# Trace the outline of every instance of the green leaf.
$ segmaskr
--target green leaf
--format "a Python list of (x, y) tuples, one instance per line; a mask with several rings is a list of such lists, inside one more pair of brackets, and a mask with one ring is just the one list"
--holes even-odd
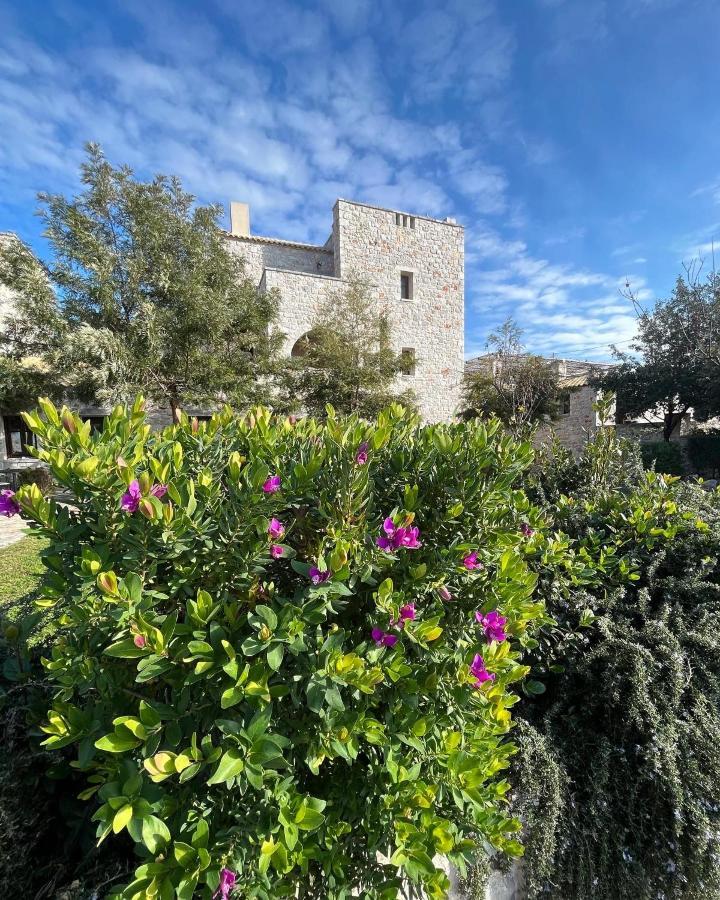
[(195, 867), (195, 863), (197, 859), (197, 852), (193, 846), (183, 842), (175, 841), (173, 847), (173, 853), (176, 860), (183, 869), (190, 869)]
[(268, 652), (267, 656), (268, 664), (273, 671), (278, 671), (281, 667), (284, 655), (284, 645), (280, 643), (276, 643)]
[(273, 632), (277, 627), (278, 621), (275, 612), (269, 607), (265, 605), (257, 605), (254, 611), (255, 615), (259, 616), (268, 626)]
[(158, 817), (151, 815), (143, 819), (142, 824), (142, 840), (145, 845), (152, 854), (157, 854), (171, 839), (171, 835), (169, 830), (165, 823)]
[(238, 685), (233, 685), (222, 692), (220, 704), (222, 709), (230, 708), (243, 700), (245, 696), (245, 691), (243, 687)]
[(224, 753), (214, 773), (208, 780), (208, 785), (213, 785), (228, 781), (242, 772), (245, 766), (244, 756), (240, 750), (232, 749)]
[(137, 658), (147, 656), (147, 651), (143, 648), (138, 648), (134, 643), (134, 639), (130, 637), (113, 644), (107, 647), (104, 651), (105, 655), (118, 658)]
[(112, 827), (114, 833), (117, 834), (125, 828), (133, 817), (133, 809), (131, 804), (127, 804), (119, 809), (115, 814), (113, 818)]
[(142, 742), (129, 734), (127, 737), (111, 733), (96, 741), (95, 746), (97, 749), (112, 753), (122, 753), (140, 746)]

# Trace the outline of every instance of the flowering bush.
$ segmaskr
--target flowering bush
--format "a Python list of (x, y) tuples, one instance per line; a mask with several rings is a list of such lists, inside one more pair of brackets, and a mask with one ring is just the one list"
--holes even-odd
[(125, 898), (295, 897), (396, 898), (405, 883), (431, 897), (445, 897), (449, 881), (433, 860), (440, 853), (461, 867), (484, 842), (514, 855), (521, 851), (504, 800), (509, 785), (501, 776), (514, 749), (508, 739), (515, 686), (529, 671), (519, 660), (545, 615), (533, 596), (536, 578), (527, 565), (542, 522), (516, 482), (531, 461), (531, 448), (484, 424), (423, 427), (399, 406), (386, 409), (375, 424), (329, 415), (326, 423), (277, 419), (261, 408), (239, 419), (224, 411), (207, 423), (184, 422), (157, 434), (146, 424), (141, 401), (113, 412), (98, 435), (71, 413), (42, 401), (42, 412), (26, 416), (56, 481), (76, 498), (73, 507), (58, 506), (32, 485), (3, 500), (3, 509), (33, 519), (51, 540), (40, 605), (53, 608), (62, 628), (44, 665), (55, 690), (44, 745), (72, 756), (72, 765), (85, 775), (100, 842), (127, 832), (140, 861), (133, 882), (112, 895)]

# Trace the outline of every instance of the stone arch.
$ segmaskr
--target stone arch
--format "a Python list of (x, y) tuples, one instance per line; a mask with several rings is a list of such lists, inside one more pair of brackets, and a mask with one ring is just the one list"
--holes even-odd
[(310, 346), (317, 341), (317, 337), (313, 330), (310, 330), (299, 337), (292, 346), (290, 354), (292, 358), (299, 358), (306, 355)]

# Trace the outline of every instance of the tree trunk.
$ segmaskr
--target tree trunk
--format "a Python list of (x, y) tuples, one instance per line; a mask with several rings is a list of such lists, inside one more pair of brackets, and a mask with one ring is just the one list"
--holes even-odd
[(173, 424), (179, 424), (181, 420), (182, 409), (179, 402), (179, 398), (175, 395), (171, 393), (169, 400), (171, 409)]
[(669, 442), (673, 433), (678, 425), (681, 423), (685, 413), (684, 412), (676, 412), (670, 411), (664, 415), (663, 432), (663, 439), (665, 442)]

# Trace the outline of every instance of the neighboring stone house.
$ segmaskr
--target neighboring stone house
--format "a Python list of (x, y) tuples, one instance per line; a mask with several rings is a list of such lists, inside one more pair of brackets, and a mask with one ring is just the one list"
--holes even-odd
[[(585, 442), (593, 437), (600, 427), (600, 422), (593, 406), (597, 398), (597, 389), (589, 384), (591, 373), (606, 369), (607, 365), (578, 360), (549, 357), (539, 357), (558, 373), (558, 384), (560, 391), (560, 406), (557, 418), (539, 426), (536, 436), (537, 442), (544, 442), (555, 436), (561, 444), (576, 453), (580, 452)], [(496, 360), (495, 354), (485, 354), (467, 361), (465, 373), (493, 371)]]
[(457, 411), (462, 385), (464, 358), (464, 229), (450, 219), (444, 221), (340, 199), (334, 205), (332, 232), (323, 246), (250, 235), (248, 206), (238, 203), (231, 204), (230, 248), (245, 259), (247, 273), (264, 290), (277, 289), (281, 295), (278, 326), (286, 335), (286, 353), (301, 352), (302, 341), (313, 327), (316, 312), (329, 298), (341, 303), (343, 290), (354, 275), (369, 281), (373, 298), (389, 312), (394, 349), (408, 356), (407, 374), (401, 377), (403, 387), (411, 387), (417, 398), (420, 411), (427, 422), (449, 420)]
[[(299, 352), (320, 307), (330, 298), (342, 303), (342, 294), (353, 275), (368, 281), (373, 299), (389, 314), (394, 349), (407, 357), (407, 373), (400, 376), (400, 387), (414, 390), (422, 416), (428, 421), (449, 420), (457, 411), (462, 386), (464, 359), (464, 229), (452, 220), (440, 220), (339, 199), (334, 205), (331, 235), (322, 247), (250, 234), (249, 209), (245, 203), (231, 203), (231, 230), (227, 237), (229, 250), (245, 259), (246, 273), (263, 290), (278, 289), (280, 296), (278, 327), (286, 336), (285, 349), (288, 355)], [(32, 438), (19, 416), (0, 416), (0, 459), (26, 457), (25, 445)], [(99, 428), (108, 409), (83, 407), (79, 412)], [(0, 314), (12, 304), (12, 292), (0, 285)], [(168, 424), (170, 416), (159, 413), (153, 419), (157, 425)], [(208, 417), (208, 410), (188, 409), (188, 414)], [(6, 233), (0, 239), (6, 241), (16, 237)]]

